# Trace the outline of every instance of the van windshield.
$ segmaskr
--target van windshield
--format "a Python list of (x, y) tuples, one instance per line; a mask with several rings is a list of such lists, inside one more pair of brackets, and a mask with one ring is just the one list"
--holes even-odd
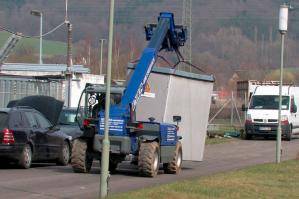
[[(252, 97), (249, 109), (270, 109), (275, 110), (279, 109), (279, 96), (275, 95), (257, 95)], [(288, 110), (289, 108), (289, 96), (282, 96), (282, 110)]]

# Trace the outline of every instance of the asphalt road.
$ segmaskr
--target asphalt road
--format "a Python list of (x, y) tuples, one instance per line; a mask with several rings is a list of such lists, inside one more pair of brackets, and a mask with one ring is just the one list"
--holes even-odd
[[(162, 173), (155, 178), (146, 178), (140, 177), (130, 168), (124, 164), (120, 166), (123, 171), (117, 174), (111, 176), (110, 183), (110, 192), (114, 193), (121, 192), (172, 182), (179, 180), (203, 176), (219, 172), (238, 169), (252, 165), (266, 163), (275, 161), (275, 140), (257, 140), (251, 141), (235, 140), (228, 143), (207, 146), (205, 152), (205, 157), (203, 162), (194, 162), (184, 161), (182, 171), (179, 175), (163, 174)], [(71, 167), (61, 167), (49, 164), (36, 164), (33, 168), (26, 170), (19, 169), (8, 166), (0, 166), (0, 198), (23, 198), (36, 198), (40, 199), (47, 198), (95, 198), (98, 196), (100, 173), (99, 164), (95, 161), (91, 174), (77, 174), (73, 173)], [(283, 141), (282, 146), (283, 147), (282, 156), (283, 160), (295, 158), (299, 151), (299, 139), (295, 139), (290, 142)]]

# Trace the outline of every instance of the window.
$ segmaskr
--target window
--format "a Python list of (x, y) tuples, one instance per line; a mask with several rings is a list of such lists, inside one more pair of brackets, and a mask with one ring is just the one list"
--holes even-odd
[[(279, 107), (279, 96), (273, 95), (255, 95), (257, 96), (253, 96), (251, 101), (250, 108), (251, 109), (264, 109), (277, 110)], [(282, 110), (288, 110), (289, 108), (289, 103), (290, 99), (289, 96), (282, 96)]]
[(8, 124), (8, 114), (5, 112), (0, 112), (0, 130), (6, 128)]
[(50, 128), (52, 126), (49, 121), (45, 118), (44, 119), (44, 115), (43, 117), (40, 113), (34, 113), (35, 117), (36, 117), (39, 124), (41, 128)]
[(25, 112), (25, 117), (26, 117), (29, 124), (29, 127), (32, 128), (37, 128), (38, 126), (38, 124), (33, 114), (34, 113), (29, 112)]

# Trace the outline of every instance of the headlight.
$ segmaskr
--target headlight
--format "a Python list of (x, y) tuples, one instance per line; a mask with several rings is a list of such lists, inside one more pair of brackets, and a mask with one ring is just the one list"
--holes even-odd
[(281, 121), (287, 121), (288, 120), (288, 116), (286, 115), (281, 115)]
[(246, 114), (246, 120), (250, 120), (251, 121), (252, 120), (251, 115), (252, 114)]

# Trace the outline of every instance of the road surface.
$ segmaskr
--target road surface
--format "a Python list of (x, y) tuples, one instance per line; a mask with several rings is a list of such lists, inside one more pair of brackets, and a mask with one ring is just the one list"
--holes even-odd
[[(239, 169), (253, 165), (271, 162), (275, 161), (275, 140), (252, 140), (248, 141), (242, 140), (234, 140), (227, 143), (206, 146), (204, 162), (196, 162), (184, 161), (182, 171), (179, 175), (163, 174), (163, 170), (156, 178), (149, 178), (139, 177), (136, 172), (130, 168), (126, 164), (120, 165), (122, 172), (111, 176), (109, 185), (111, 193), (125, 192), (136, 189), (172, 182), (179, 180), (203, 176), (219, 172)], [(23, 198), (34, 198), (38, 199), (49, 198), (97, 198), (99, 190), (100, 171), (99, 164), (95, 161), (91, 174), (77, 174), (73, 173), (71, 167), (63, 167), (52, 164), (34, 164), (32, 169), (24, 170), (9, 166), (1, 166), (0, 171), (0, 198)], [(283, 141), (282, 146), (283, 146), (282, 157), (283, 160), (294, 159), (297, 155), (299, 151), (299, 139), (295, 139), (290, 142)]]

